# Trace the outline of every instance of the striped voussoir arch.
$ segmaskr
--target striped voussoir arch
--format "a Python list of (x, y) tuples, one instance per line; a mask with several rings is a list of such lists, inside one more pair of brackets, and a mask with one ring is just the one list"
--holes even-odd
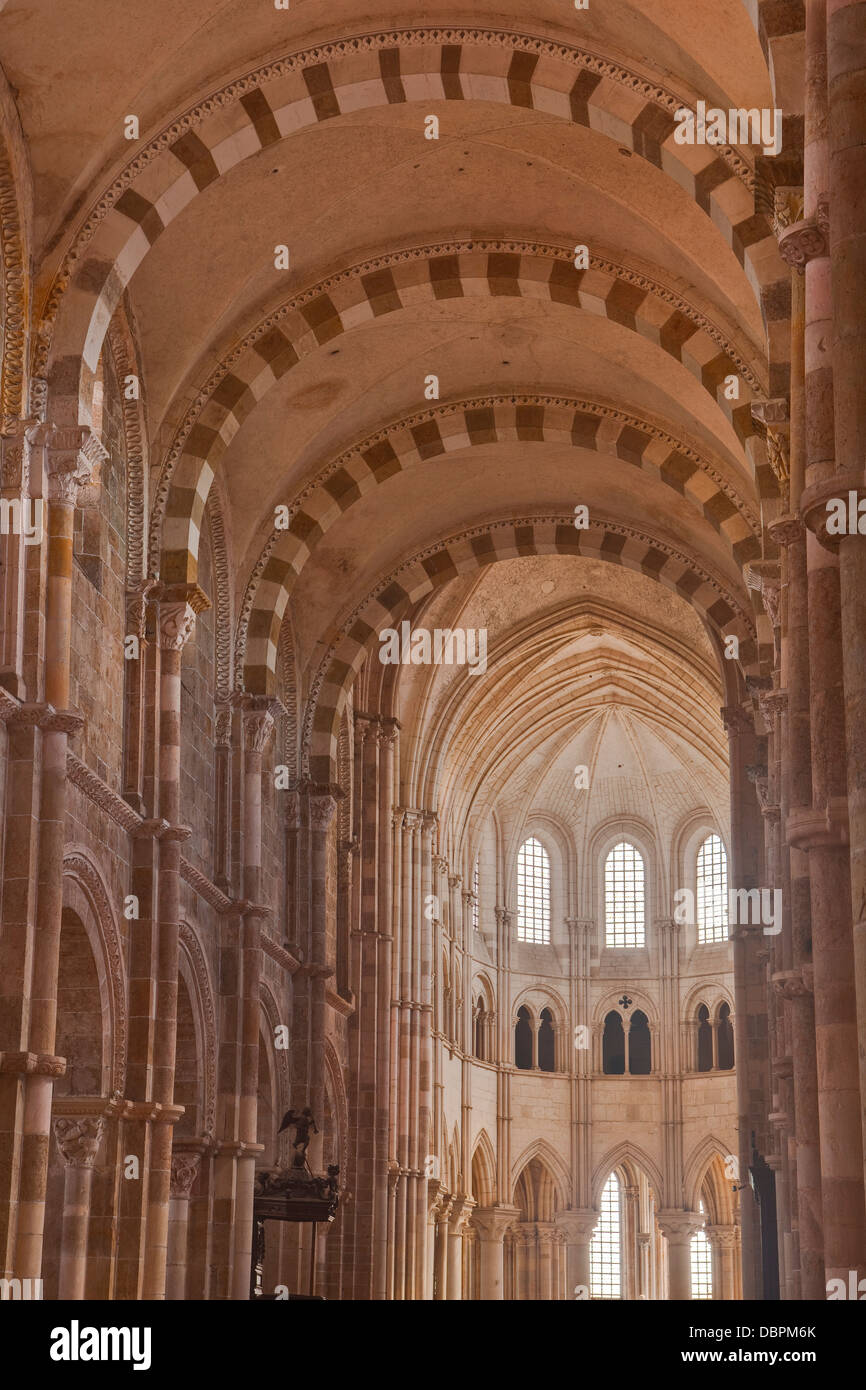
[[(723, 410), (744, 447), (754, 473), (759, 497), (777, 497), (778, 485), (752, 421), (751, 405), (760, 396), (760, 384), (742, 357), (705, 318), (664, 287), (602, 258), (592, 257), (590, 270), (579, 271), (564, 248), (524, 242), (476, 241), (447, 243), (400, 252), (365, 263), (318, 285), (275, 310), (230, 353), (231, 368), (219, 367), (178, 433), (182, 443), (172, 449), (157, 492), (153, 529), (157, 535), (163, 507), (160, 570), (165, 582), (195, 582), (201, 519), (217, 464), (245, 420), (271, 388), (304, 357), (351, 329), (406, 307), (468, 297), (521, 297), (560, 303), (621, 325), (662, 349), (690, 372)], [(734, 403), (726, 398), (723, 384), (729, 376), (738, 377), (740, 396)]]
[(302, 130), (359, 110), (402, 103), (460, 100), (501, 103), (541, 111), (606, 137), (664, 172), (697, 203), (737, 256), (760, 303), (766, 286), (786, 278), (769, 220), (755, 208), (753, 167), (737, 150), (674, 143), (675, 111), (688, 103), (621, 65), (576, 47), (531, 36), (495, 30), (409, 28), (344, 40), (296, 53), (238, 78), (183, 114), (138, 151), (90, 211), (56, 275), (42, 312), (43, 343), (55, 323), (54, 358), (81, 355), (81, 411), (89, 416), (93, 382), (107, 326), (128, 284), (155, 242), (196, 197), (240, 163)]
[(348, 450), (322, 470), (292, 503), (288, 528), (273, 532), (247, 586), (239, 628), (235, 670), (244, 670), (245, 689), (270, 693), (275, 677), (280, 630), (293, 587), (321, 537), (354, 503), (402, 470), (472, 447), (519, 442), (565, 444), (617, 458), (655, 475), (685, 498), (726, 540), (739, 567), (761, 555), (759, 519), (743, 500), (692, 450), (656, 426), (624, 411), (590, 401), (530, 394), (522, 396), (483, 396), (426, 410), (398, 422)]
[[(745, 674), (763, 675), (768, 653), (759, 649), (755, 625), (746, 607), (715, 577), (686, 554), (640, 530), (600, 518), (592, 519), (588, 530), (577, 531), (571, 517), (563, 515), (501, 520), (465, 531), (423, 551), (399, 567), (346, 619), (313, 679), (304, 722), (304, 753), (309, 759), (309, 775), (317, 782), (334, 781), (340, 723), (351, 684), (385, 628), (393, 628), (413, 605), (455, 577), (497, 562), (524, 556), (565, 555), (601, 559), (648, 576), (688, 600), (713, 629), (723, 636), (736, 635), (739, 640), (739, 662)], [(247, 680), (271, 679), (268, 672), (249, 667)]]

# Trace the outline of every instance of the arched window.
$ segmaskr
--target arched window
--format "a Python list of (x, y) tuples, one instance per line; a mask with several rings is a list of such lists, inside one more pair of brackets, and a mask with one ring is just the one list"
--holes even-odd
[(734, 1041), (733, 1028), (730, 1016), (731, 1012), (729, 1005), (725, 1002), (720, 1006), (717, 1025), (717, 1067), (722, 1070), (731, 1070), (734, 1066)]
[[(703, 1228), (695, 1233), (690, 1242), (691, 1270), (691, 1299), (713, 1299), (712, 1248)], [(699, 1211), (702, 1216), (706, 1215), (703, 1202), (699, 1203)]]
[(643, 857), (633, 844), (623, 841), (614, 846), (608, 854), (605, 863), (605, 942), (607, 947), (643, 947), (645, 943), (645, 871)]
[(611, 1173), (601, 1195), (599, 1223), (590, 1243), (590, 1294), (592, 1298), (605, 1299), (620, 1299), (622, 1295), (622, 1261), (621, 1238), (620, 1183), (615, 1173)]
[(608, 1013), (605, 1019), (603, 1038), (603, 1073), (610, 1075), (622, 1075), (625, 1071), (625, 1038), (622, 1019), (619, 1013), (614, 1010)]
[(697, 1035), (697, 1071), (702, 1072), (712, 1071), (713, 1063), (713, 1046), (712, 1027), (710, 1021), (709, 1011), (706, 1005), (700, 1004), (697, 1015), (698, 1024)]
[(474, 931), (479, 929), (479, 894), (480, 868), (479, 857), (477, 856), (474, 864), (472, 884), (472, 923)]
[(541, 1011), (538, 1035), (538, 1065), (540, 1070), (550, 1072), (555, 1071), (555, 1029), (551, 1010), (546, 1008)]
[(550, 860), (545, 848), (535, 837), (529, 837), (521, 847), (518, 856), (518, 940), (536, 944), (547, 944), (550, 940), (551, 900), (550, 895)]
[(533, 1062), (533, 1033), (530, 1014), (526, 1006), (521, 1006), (518, 1011), (515, 1029), (515, 1066), (520, 1069), (531, 1069)]
[(651, 1071), (651, 1036), (647, 1016), (639, 1008), (631, 1016), (628, 1041), (629, 1067), (630, 1074), (637, 1075), (648, 1075)]
[(713, 834), (705, 838), (698, 851), (696, 879), (697, 889), (696, 909), (698, 937), (699, 944), (707, 944), (728, 940), (728, 901), (727, 858), (724, 845), (719, 835)]

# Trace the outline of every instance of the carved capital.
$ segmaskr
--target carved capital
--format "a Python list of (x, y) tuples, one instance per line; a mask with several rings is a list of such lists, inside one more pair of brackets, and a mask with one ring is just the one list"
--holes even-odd
[(393, 718), (384, 718), (381, 721), (377, 736), (380, 747), (393, 747), (396, 741), (400, 728), (399, 722)]
[(199, 1169), (201, 1158), (201, 1154), (184, 1152), (172, 1153), (171, 1160), (170, 1193), (173, 1198), (189, 1198), (191, 1190)]
[(711, 1245), (723, 1250), (735, 1251), (739, 1243), (739, 1228), (735, 1225), (707, 1225), (704, 1229), (705, 1234)]
[(100, 1117), (76, 1117), (54, 1119), (54, 1133), (57, 1144), (67, 1166), (78, 1168), (92, 1168), (104, 1132), (104, 1119)]
[(165, 651), (182, 651), (194, 632), (196, 616), (194, 608), (186, 602), (161, 602), (159, 612), (159, 647)]
[(779, 626), (781, 618), (781, 578), (779, 561), (770, 560), (751, 561), (747, 567), (747, 581), (750, 587), (758, 590), (761, 594), (765, 609), (774, 628)]
[(680, 1245), (687, 1244), (698, 1229), (704, 1225), (704, 1218), (698, 1213), (680, 1210), (658, 1211), (657, 1216), (658, 1228), (671, 1245)]
[(788, 694), (786, 690), (777, 689), (769, 691), (761, 691), (758, 695), (758, 702), (762, 717), (769, 730), (773, 728), (775, 717), (786, 712), (788, 704)]
[(589, 1243), (598, 1224), (600, 1213), (589, 1209), (575, 1209), (556, 1213), (555, 1220), (557, 1225), (564, 1233), (567, 1243), (571, 1245), (584, 1245)]
[(181, 651), (193, 633), (197, 614), (210, 607), (210, 601), (197, 584), (179, 584), (162, 587), (159, 592), (159, 646), (164, 651)]
[(243, 729), (245, 751), (262, 754), (274, 730), (276, 716), (280, 709), (279, 702), (265, 698), (254, 698), (243, 711)]
[(785, 230), (803, 219), (804, 213), (804, 189), (800, 186), (778, 186), (773, 190), (774, 196), (773, 227), (778, 239)]
[(327, 831), (336, 809), (337, 802), (334, 796), (329, 792), (323, 793), (311, 794), (309, 798), (309, 810), (311, 827), (315, 830), (321, 832)]
[(231, 706), (223, 704), (216, 707), (214, 723), (214, 741), (216, 746), (226, 748), (231, 746), (231, 736), (233, 712)]
[(829, 244), (826, 221), (823, 226), (816, 217), (803, 219), (790, 225), (782, 230), (779, 239), (779, 250), (783, 260), (792, 268), (802, 274), (810, 261), (829, 255)]
[(54, 504), (77, 506), (80, 491), (92, 482), (108, 452), (88, 426), (69, 426), (39, 425), (31, 434), (34, 443), (42, 445), (45, 450), (46, 471), (48, 478), (48, 498)]
[(38, 422), (34, 419), (23, 419), (4, 417), (0, 423), (0, 484), (3, 488), (18, 491), (28, 491), (30, 477), (30, 434)]
[(149, 596), (158, 585), (158, 581), (150, 578), (143, 580), (132, 589), (127, 591), (125, 596), (126, 618), (126, 635), (137, 635), (141, 641), (145, 635), (147, 604)]
[(801, 517), (786, 513), (772, 521), (768, 526), (769, 535), (780, 546), (787, 547), (805, 539), (805, 527)]

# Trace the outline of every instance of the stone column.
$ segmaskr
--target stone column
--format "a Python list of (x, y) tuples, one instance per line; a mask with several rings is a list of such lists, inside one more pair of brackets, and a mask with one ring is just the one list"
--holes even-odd
[[(766, 1141), (766, 1115), (769, 1108), (768, 1039), (766, 1004), (766, 970), (760, 957), (764, 939), (760, 926), (732, 928), (735, 986), (734, 1022), (738, 1111), (738, 1161), (743, 1183), (752, 1161), (751, 1141), (753, 1134), (759, 1152)], [(722, 715), (729, 738), (731, 782), (732, 837), (730, 870), (732, 887), (749, 889), (759, 886), (761, 834), (757, 800), (747, 774), (747, 766), (755, 767), (758, 748), (752, 715), (741, 704), (723, 707)], [(743, 1271), (745, 1298), (761, 1298), (763, 1290), (761, 1226), (758, 1205), (750, 1186), (746, 1182), (740, 1193), (743, 1240)]]
[(181, 1301), (186, 1298), (186, 1284), (190, 1199), (193, 1185), (199, 1169), (201, 1154), (196, 1152), (173, 1151), (171, 1165), (168, 1250), (166, 1278), (166, 1300)]
[(623, 1238), (624, 1268), (623, 1275), (624, 1297), (628, 1300), (635, 1301), (638, 1294), (638, 1253), (637, 1240), (639, 1220), (638, 1199), (640, 1190), (635, 1186), (624, 1186), (623, 1191), (624, 1223)]
[(58, 1300), (81, 1300), (85, 1298), (86, 1288), (88, 1236), (94, 1161), (102, 1139), (104, 1124), (103, 1117), (58, 1118), (54, 1122), (55, 1139), (65, 1162), (65, 1178), (58, 1293)]
[(504, 1274), (503, 1243), (505, 1232), (521, 1216), (517, 1207), (499, 1205), (486, 1208), (476, 1208), (471, 1220), (477, 1234), (480, 1265), (480, 1298), (485, 1301), (501, 1301), (504, 1297)]
[(15, 1275), (20, 1278), (40, 1277), (53, 1081), (63, 1066), (54, 1056), (62, 901), (62, 867), (66, 833), (66, 766), (68, 734), (80, 728), (81, 718), (69, 710), (74, 511), (81, 491), (90, 483), (94, 468), (107, 454), (88, 428), (43, 426), (36, 434), (37, 442), (43, 446), (48, 488), (44, 647), (44, 710), (37, 719), (42, 730), (36, 917), (30, 982), (29, 1059), (25, 1072)]
[[(827, 0), (827, 72), (829, 103), (829, 208), (833, 303), (836, 496), (844, 498), (855, 492), (859, 508), (866, 512), (866, 411), (863, 404), (866, 375), (866, 331), (862, 309), (866, 286), (866, 32), (863, 5), (852, 0)], [(866, 1159), (866, 541), (866, 522), (861, 518), (856, 535), (842, 535), (839, 546), (842, 593), (842, 644), (845, 690), (848, 801), (857, 1023), (860, 1065), (862, 1150)], [(866, 1237), (861, 1226), (857, 1233), (852, 1229), (846, 1248), (850, 1268), (866, 1275)], [(827, 1277), (848, 1277), (827, 1259)], [(860, 1198), (851, 1190), (851, 1206), (863, 1208), (862, 1184)]]
[[(21, 525), (3, 536), (3, 564), (0, 568), (0, 612), (4, 616), (0, 635), (0, 685), (18, 698), (26, 699), (24, 675), (25, 595), (28, 550), (40, 544), (40, 523), (44, 534), (44, 503), (42, 497), (30, 498), (30, 435), (36, 425), (36, 420), (4, 417), (0, 420), (0, 497), (12, 507), (20, 507)], [(31, 539), (26, 539), (25, 528)]]
[[(257, 1140), (258, 1078), (261, 1005), (260, 988), (262, 965), (261, 929), (270, 912), (262, 903), (262, 783), (264, 750), (274, 731), (278, 703), (266, 697), (246, 697), (243, 710), (244, 760), (243, 793), (243, 897), (246, 905), (241, 927), (240, 1038), (241, 1081), (238, 1114), (238, 1139), (243, 1148), (238, 1158), (234, 1241), (233, 1296), (237, 1301), (249, 1298), (249, 1272), (252, 1255), (253, 1199), (256, 1156), (264, 1150)], [(316, 1122), (322, 1123), (321, 1111)]]
[(214, 807), (214, 880), (218, 889), (231, 896), (231, 840), (231, 761), (233, 710), (230, 701), (217, 706), (214, 721), (214, 762), (215, 766), (214, 785), (215, 802)]
[(159, 835), (156, 952), (156, 1010), (155, 1014), (152, 1098), (156, 1106), (151, 1136), (143, 1299), (164, 1298), (170, 1193), (172, 1125), (183, 1111), (174, 1106), (174, 1081), (177, 1015), (181, 845), (191, 832), (180, 825), (181, 701), (181, 670), (183, 649), (194, 631), (196, 614), (209, 607), (209, 601), (197, 585), (184, 584), (161, 589), (159, 596), (160, 679), (158, 812), (164, 827)]
[(566, 1242), (566, 1299), (588, 1299), (590, 1288), (590, 1243), (599, 1219), (599, 1212), (590, 1210), (570, 1210), (556, 1213), (555, 1223), (563, 1232)]
[(328, 914), (327, 855), (329, 829), (336, 809), (338, 788), (310, 788), (309, 802), (311, 855), (310, 873), (311, 951), (310, 1069), (309, 1102), (320, 1131), (311, 1142), (308, 1156), (311, 1169), (316, 1172), (322, 1164), (322, 1130), (324, 1110), (325, 994), (327, 980), (334, 972), (334, 966), (327, 961), (327, 918)]
[(392, 968), (394, 900), (394, 823), (393, 817), (395, 748), (400, 726), (395, 719), (384, 719), (379, 729), (377, 872), (377, 971), (375, 1141), (373, 1298), (386, 1300), (389, 1259), (388, 1236), (389, 1229), (388, 1196), (389, 1167), (391, 1156), (392, 990)]
[(836, 0), (809, 0), (807, 7), (807, 115), (805, 157), (805, 218), (801, 235), (806, 273), (807, 327), (806, 343), (807, 473), (800, 509), (811, 533), (807, 540), (812, 688), (812, 808), (799, 816), (798, 843), (808, 850), (812, 895), (814, 980), (825, 1278), (846, 1277), (849, 1269), (866, 1270), (866, 1218), (863, 1179), (863, 1120), (858, 1061), (858, 1015), (861, 1041), (866, 1030), (866, 966), (860, 922), (866, 900), (866, 747), (862, 717), (866, 707), (866, 647), (863, 628), (866, 573), (860, 536), (827, 536), (827, 500), (866, 496), (863, 489), (866, 430), (862, 406), (866, 340), (857, 304), (863, 293), (866, 226), (862, 204), (864, 44), (861, 7)]
[(427, 1268), (427, 1169), (426, 1136), (432, 1133), (433, 1080), (432, 1039), (433, 919), (426, 906), (432, 893), (432, 842), (437, 823), (432, 813), (424, 812), (420, 836), (416, 844), (418, 874), (415, 881), (420, 893), (415, 900), (416, 919), (418, 923), (417, 948), (413, 972), (416, 1006), (413, 1013), (417, 1062), (417, 1082), (415, 1111), (417, 1128), (415, 1133), (417, 1182), (416, 1195), (416, 1244), (415, 1299), (425, 1298), (425, 1272)]
[(450, 1218), (455, 1199), (449, 1194), (442, 1193), (433, 1207), (434, 1245), (433, 1297), (437, 1301), (445, 1301), (448, 1297), (447, 1287), (448, 1271)]
[(697, 1213), (685, 1211), (662, 1211), (657, 1214), (658, 1228), (667, 1241), (668, 1261), (668, 1299), (672, 1301), (691, 1300), (691, 1278), (690, 1245), (692, 1237), (703, 1224), (703, 1218)]
[(736, 1285), (736, 1259), (739, 1241), (739, 1234), (737, 1225), (707, 1225), (704, 1230), (713, 1251), (714, 1257), (713, 1300), (733, 1301), (737, 1298)]
[(553, 1301), (555, 1294), (555, 1277), (554, 1260), (558, 1256), (557, 1231), (554, 1223), (537, 1223), (537, 1241), (539, 1268), (538, 1289), (539, 1301)]
[(448, 1236), (447, 1283), (447, 1300), (452, 1301), (460, 1301), (464, 1299), (463, 1281), (464, 1254), (463, 1235), (475, 1204), (472, 1198), (459, 1193), (453, 1199), (449, 1217)]

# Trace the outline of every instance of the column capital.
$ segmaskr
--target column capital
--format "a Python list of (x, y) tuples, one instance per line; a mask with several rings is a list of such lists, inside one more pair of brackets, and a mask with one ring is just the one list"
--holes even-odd
[(768, 530), (771, 537), (777, 544), (783, 547), (790, 546), (805, 539), (805, 527), (801, 516), (785, 513), (768, 524)]
[(828, 203), (824, 202), (821, 214), (794, 222), (782, 229), (778, 241), (780, 254), (788, 266), (802, 274), (810, 260), (829, 257), (828, 216)]
[(380, 747), (393, 747), (396, 741), (401, 726), (398, 720), (392, 717), (386, 717), (381, 719), (377, 736)]
[(321, 832), (327, 831), (335, 812), (339, 798), (335, 793), (339, 789), (329, 786), (322, 786), (309, 788), (308, 802), (311, 828)]
[(162, 651), (182, 651), (193, 632), (197, 615), (210, 607), (210, 601), (197, 584), (178, 584), (167, 586), (161, 586), (158, 592), (159, 606), (159, 646)]
[(170, 1195), (174, 1198), (188, 1199), (200, 1166), (201, 1158), (200, 1153), (188, 1152), (172, 1152), (171, 1161), (170, 1186)]
[(505, 928), (509, 929), (515, 912), (506, 906), (500, 905), (494, 908), (497, 924)]
[(600, 1218), (599, 1211), (588, 1209), (581, 1209), (577, 1208), (555, 1213), (555, 1224), (562, 1229), (569, 1244), (584, 1245), (589, 1243)]
[(735, 1223), (730, 1225), (705, 1225), (704, 1230), (705, 1234), (711, 1243), (721, 1249), (734, 1250), (738, 1246), (740, 1237), (739, 1228)]
[(54, 1121), (54, 1132), (57, 1145), (64, 1159), (66, 1166), (82, 1169), (92, 1169), (104, 1130), (104, 1118), (100, 1116), (57, 1117)]
[(706, 1220), (699, 1213), (678, 1209), (658, 1211), (656, 1215), (658, 1228), (671, 1245), (684, 1245), (688, 1243), (696, 1232), (704, 1226)]
[(214, 742), (217, 747), (228, 748), (231, 744), (231, 738), (233, 711), (231, 704), (225, 702), (216, 705), (214, 721)]
[(46, 424), (38, 426), (29, 434), (33, 443), (44, 448), (49, 502), (76, 507), (80, 491), (91, 483), (94, 473), (108, 456), (108, 451), (88, 426), (61, 426)]
[(456, 1194), (452, 1201), (449, 1220), (451, 1234), (458, 1235), (462, 1233), (470, 1219), (476, 1206), (474, 1199), (464, 1194)]
[(517, 1207), (504, 1204), (498, 1204), (487, 1208), (477, 1207), (472, 1214), (472, 1226), (477, 1230), (481, 1240), (497, 1243), (501, 1243), (508, 1228), (521, 1220), (521, 1211)]
[(38, 424), (38, 420), (31, 418), (22, 419), (3, 415), (0, 419), (0, 487), (17, 491), (29, 489), (30, 473), (30, 451), (32, 432)]
[(158, 581), (152, 578), (145, 578), (131, 588), (126, 591), (125, 598), (126, 626), (128, 635), (134, 634), (138, 636), (140, 640), (144, 640), (145, 632), (148, 600), (154, 589), (158, 587)]
[(245, 751), (252, 753), (262, 753), (274, 731), (276, 719), (283, 707), (275, 698), (263, 696), (250, 696), (244, 704), (242, 717)]

